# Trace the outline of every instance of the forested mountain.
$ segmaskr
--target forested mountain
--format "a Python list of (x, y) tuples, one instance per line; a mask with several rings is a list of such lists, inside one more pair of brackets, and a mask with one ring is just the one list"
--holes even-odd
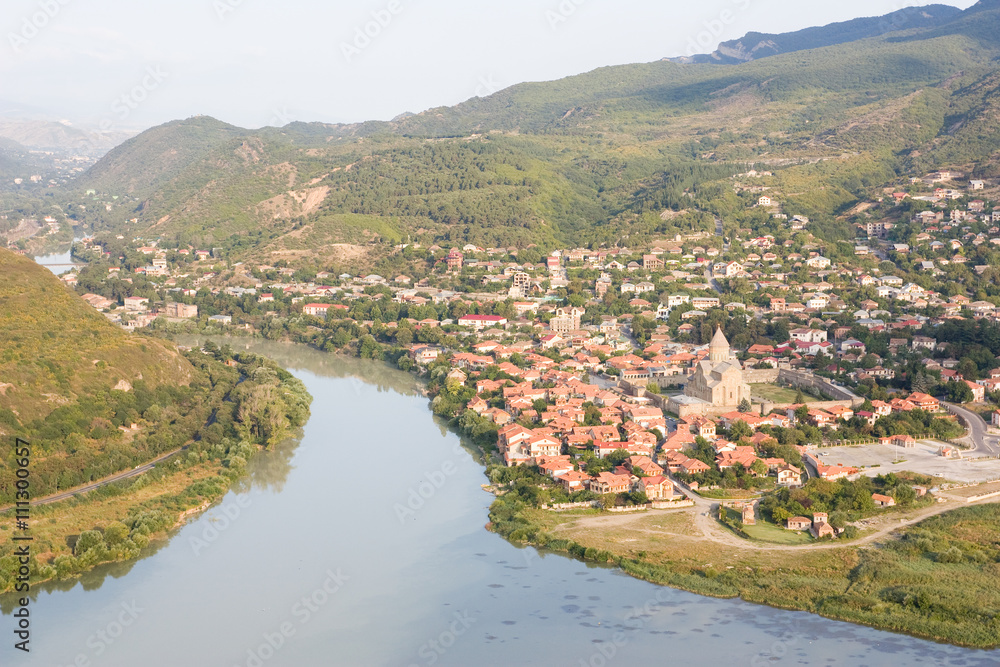
[[(364, 249), (409, 240), (512, 246), (605, 243), (714, 227), (713, 215), (740, 226), (765, 227), (771, 216), (752, 206), (757, 197), (734, 192), (731, 177), (752, 165), (775, 172), (768, 184), (788, 214), (802, 213), (821, 220), (817, 233), (844, 239), (852, 232), (836, 218), (877, 187), (908, 171), (954, 165), (979, 173), (992, 173), (998, 147), (994, 131), (1000, 43), (1000, 1), (990, 0), (961, 13), (934, 6), (906, 19), (906, 30), (732, 65), (660, 62), (605, 68), (554, 82), (519, 84), (490, 96), (385, 122), (344, 125), (298, 123), (250, 132), (202, 116), (154, 128), (116, 148), (77, 183), (76, 202), (86, 188), (115, 203), (112, 211), (68, 207), (67, 212), (96, 227), (228, 250), (232, 258), (281, 258), (307, 263), (334, 256), (345, 246)], [(784, 38), (784, 50), (833, 39), (828, 32)], [(871, 33), (870, 23), (838, 28), (839, 40)]]

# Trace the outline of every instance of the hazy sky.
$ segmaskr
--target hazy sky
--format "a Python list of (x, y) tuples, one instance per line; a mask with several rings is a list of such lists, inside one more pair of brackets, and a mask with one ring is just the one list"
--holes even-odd
[[(738, 37), (749, 31), (782, 32), (863, 16), (881, 15), (903, 7), (929, 3), (900, 0), (841, 0), (837, 2), (805, 2), (801, 0), (708, 0), (693, 2), (650, 0), (362, 0), (347, 2), (332, 0), (3, 0), (0, 52), (0, 99), (63, 117), (117, 129), (142, 128), (177, 118), (204, 113), (244, 127), (284, 124), (293, 120), (340, 122), (390, 118), (402, 112), (452, 104), (520, 82), (554, 79), (608, 65), (652, 61), (663, 57), (713, 51), (718, 42)], [(949, 3), (966, 9), (974, 0)]]

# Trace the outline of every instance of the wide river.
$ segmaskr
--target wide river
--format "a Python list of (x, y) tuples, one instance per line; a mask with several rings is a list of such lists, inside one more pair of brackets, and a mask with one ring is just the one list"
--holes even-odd
[(76, 581), (39, 586), (32, 605), (32, 652), (28, 655), (12, 650), (13, 617), (0, 617), (0, 665), (163, 667), (214, 666), (517, 665), (575, 666), (634, 665), (997, 665), (1000, 653), (966, 650), (793, 612), (733, 601), (707, 598), (638, 581), (613, 570), (511, 544), (484, 529), (492, 496), (482, 490), (482, 468), (454, 434), (435, 421), (413, 377), (378, 364), (343, 358), (297, 346), (254, 343), (252, 350), (271, 356), (303, 380), (316, 400), (302, 438), (255, 458), (249, 478), (213, 508), (175, 532), (169, 540), (135, 563), (104, 567)]

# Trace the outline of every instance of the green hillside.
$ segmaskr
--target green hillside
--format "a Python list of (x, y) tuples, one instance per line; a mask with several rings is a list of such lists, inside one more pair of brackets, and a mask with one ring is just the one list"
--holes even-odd
[[(0, 436), (28, 437), (36, 446), (35, 470), (38, 495), (125, 469), (182, 443), (210, 416), (200, 411), (208, 383), (203, 372), (197, 369), (168, 342), (130, 335), (106, 320), (44, 268), (22, 256), (0, 249)], [(14, 469), (5, 456), (0, 461), (0, 500), (8, 499), (8, 477)], [(137, 434), (124, 434), (117, 427), (139, 422), (144, 428)]]
[[(770, 185), (788, 212), (817, 216), (831, 238), (850, 234), (835, 217), (899, 173), (953, 163), (989, 172), (997, 150), (994, 127), (1000, 4), (991, 0), (958, 15), (936, 9), (931, 24), (844, 43), (786, 53), (737, 65), (683, 64), (667, 61), (606, 68), (557, 81), (516, 85), (493, 95), (383, 123), (349, 125), (299, 124), (248, 132), (202, 116), (148, 130), (117, 148), (80, 179), (73, 197), (90, 188), (115, 204), (112, 211), (67, 208), (70, 214), (100, 230), (121, 230), (178, 243), (222, 247), (232, 258), (310, 263), (323, 257), (354, 256), (405, 240), (511, 246), (606, 243), (713, 227), (711, 213), (741, 227), (765, 223), (749, 197), (736, 196), (728, 179), (752, 163), (776, 172)], [(797, 48), (829, 38), (801, 36), (785, 39)], [(660, 213), (693, 209), (692, 215), (667, 222)], [(869, 33), (845, 31), (844, 39)]]

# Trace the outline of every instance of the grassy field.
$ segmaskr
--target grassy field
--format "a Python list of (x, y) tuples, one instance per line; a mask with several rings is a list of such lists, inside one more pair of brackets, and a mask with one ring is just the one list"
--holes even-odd
[[(771, 384), (751, 384), (751, 396), (763, 398), (778, 404), (794, 404), (798, 389), (782, 387)], [(802, 392), (806, 403), (818, 402), (820, 400)]]
[(760, 522), (755, 525), (747, 526), (742, 526), (742, 529), (755, 540), (769, 543), (790, 545), (807, 544), (813, 541), (809, 534), (785, 529), (770, 523)]

